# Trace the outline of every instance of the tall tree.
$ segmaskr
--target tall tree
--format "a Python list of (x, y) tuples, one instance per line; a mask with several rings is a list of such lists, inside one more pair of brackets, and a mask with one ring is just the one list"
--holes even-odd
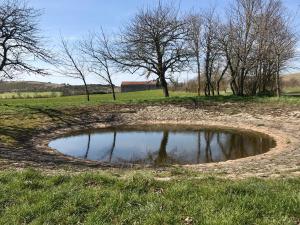
[(207, 12), (203, 15), (203, 27), (204, 25), (203, 34), (203, 38), (202, 45), (204, 53), (204, 60), (205, 72), (204, 70), (206, 80), (205, 89), (205, 95), (207, 96), (214, 95), (215, 93), (215, 86), (213, 81), (213, 77), (212, 77), (215, 72), (215, 68), (217, 63), (218, 58), (220, 54), (219, 44), (218, 39), (218, 31), (219, 23), (218, 19), (215, 15), (215, 11), (214, 9)]
[(186, 27), (185, 21), (178, 15), (178, 11), (171, 6), (162, 4), (160, 1), (157, 7), (140, 10), (136, 16), (132, 19), (121, 34), (114, 50), (115, 53), (113, 57), (119, 64), (122, 69), (127, 70), (133, 73), (142, 70), (143, 74), (148, 76), (152, 74), (156, 75), (163, 89), (165, 97), (169, 97), (168, 85), (167, 81), (170, 77), (166, 74), (169, 72), (180, 72), (185, 69), (190, 55), (187, 42), (188, 34)]
[(192, 57), (196, 59), (195, 60), (197, 67), (197, 72), (198, 92), (198, 96), (200, 96), (201, 90), (201, 50), (202, 34), (202, 30), (203, 20), (201, 14), (191, 13), (187, 18), (188, 31), (189, 35), (189, 43), (191, 50)]
[(109, 52), (106, 50), (110, 48), (109, 44), (110, 44), (108, 39), (105, 35), (102, 29), (100, 34), (95, 33), (91, 33), (88, 38), (81, 43), (81, 51), (87, 56), (86, 58), (89, 64), (89, 71), (95, 74), (101, 78), (104, 82), (110, 86), (112, 93), (113, 99), (116, 100), (115, 90), (115, 86), (112, 79), (113, 73), (112, 69), (114, 68), (113, 61), (109, 56)]
[(60, 66), (60, 73), (65, 76), (68, 76), (73, 78), (82, 80), (83, 84), (84, 84), (86, 96), (88, 101), (90, 101), (90, 95), (86, 79), (87, 77), (88, 69), (86, 60), (82, 55), (79, 48), (78, 47), (79, 43), (74, 44), (74, 43), (70, 44), (65, 40), (61, 37), (62, 53), (60, 56), (59, 64)]
[(40, 11), (30, 7), (22, 1), (14, 0), (0, 1), (0, 77), (9, 78), (13, 78), (19, 73), (25, 73), (46, 74), (46, 71), (33, 65), (32, 61), (40, 60), (49, 62), (51, 58), (49, 52), (43, 47), (43, 40), (38, 27), (38, 20), (41, 14)]
[(280, 0), (236, 0), (229, 14), (229, 21), (227, 27), (226, 41), (223, 44), (226, 54), (227, 61), (230, 69), (232, 80), (231, 84), (234, 93), (238, 95), (253, 95), (263, 93), (280, 94), (279, 72), (287, 66), (288, 61), (294, 57), (297, 40), (296, 36), (291, 27), (291, 21), (287, 19), (285, 10)]

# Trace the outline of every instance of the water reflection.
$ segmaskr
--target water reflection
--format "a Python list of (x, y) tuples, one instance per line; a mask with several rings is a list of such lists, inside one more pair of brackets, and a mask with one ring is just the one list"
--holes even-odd
[(168, 130), (164, 129), (160, 130), (137, 130), (129, 129), (111, 130), (103, 130), (76, 135), (55, 140), (50, 143), (50, 147), (56, 149), (64, 154), (80, 158), (105, 162), (126, 164), (130, 163), (141, 164), (164, 165), (169, 164), (196, 164), (232, 160), (264, 153), (274, 146), (274, 141), (266, 136), (247, 132), (239, 132), (215, 130), (208, 129), (204, 130)]

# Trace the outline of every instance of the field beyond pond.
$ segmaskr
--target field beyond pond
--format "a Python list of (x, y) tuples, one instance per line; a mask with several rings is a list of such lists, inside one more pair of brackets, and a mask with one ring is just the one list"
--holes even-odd
[[(0, 99), (0, 224), (169, 224), (235, 225), (240, 224), (279, 225), (298, 225), (300, 221), (300, 167), (299, 162), (300, 138), (300, 97), (283, 97), (279, 98), (257, 97), (244, 98), (231, 96), (205, 97), (197, 97), (195, 93), (171, 92), (169, 99), (164, 98), (161, 90), (117, 94), (117, 101), (113, 101), (111, 95), (92, 95), (89, 103), (84, 96), (75, 96), (48, 98), (18, 99)], [(161, 168), (145, 168), (141, 167), (123, 168), (103, 164), (67, 158), (52, 151), (46, 147), (47, 140), (59, 130), (69, 130), (76, 126), (84, 130), (103, 123), (137, 123), (147, 121), (188, 121), (195, 124), (222, 124), (269, 133), (279, 140), (278, 146), (283, 148), (252, 159), (245, 159), (229, 162), (188, 167), (175, 165)]]
[(29, 99), (36, 98), (48, 98), (61, 97), (62, 95), (62, 93), (60, 92), (9, 92), (5, 93), (0, 93), (0, 99), (24, 99), (31, 98)]

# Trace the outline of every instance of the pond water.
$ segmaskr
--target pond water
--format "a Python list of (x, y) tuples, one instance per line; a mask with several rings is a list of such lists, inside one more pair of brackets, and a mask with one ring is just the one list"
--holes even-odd
[(214, 162), (218, 162), (237, 159), (264, 153), (275, 147), (275, 141), (268, 136), (263, 134), (252, 132), (227, 129), (198, 128), (186, 126), (156, 126), (148, 127), (120, 127), (88, 131), (83, 131), (79, 133), (74, 133), (64, 137), (54, 140), (49, 143), (50, 147), (66, 155), (82, 159), (84, 159), (119, 164), (140, 164), (157, 166), (175, 164), (197, 164)]

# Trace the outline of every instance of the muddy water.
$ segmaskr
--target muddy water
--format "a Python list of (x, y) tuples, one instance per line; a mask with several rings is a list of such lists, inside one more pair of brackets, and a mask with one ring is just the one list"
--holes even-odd
[(148, 127), (121, 127), (79, 132), (51, 141), (49, 146), (66, 155), (78, 158), (97, 161), (121, 164), (141, 164), (159, 166), (159, 165), (182, 164), (197, 164), (214, 162), (218, 162), (237, 159), (264, 153), (275, 147), (275, 142), (269, 137), (265, 135), (248, 131), (211, 128), (201, 128), (185, 126), (156, 126)]

